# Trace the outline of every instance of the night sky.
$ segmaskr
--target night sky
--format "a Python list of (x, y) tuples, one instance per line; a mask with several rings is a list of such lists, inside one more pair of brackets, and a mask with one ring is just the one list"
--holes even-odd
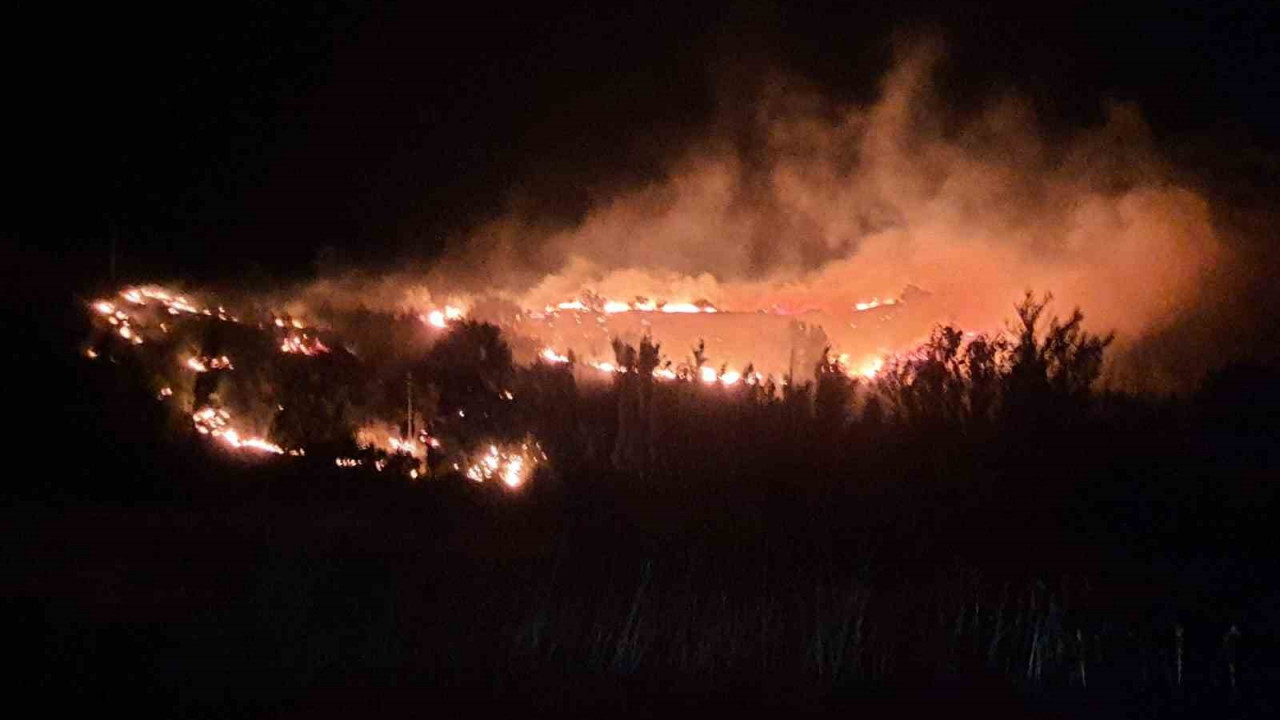
[(824, 3), (700, 9), (660, 3), (530, 3), (515, 11), (502, 3), (471, 2), (441, 9), (427, 3), (330, 3), (290, 8), (169, 5), (168, 9), (52, 8), (36, 3), (4, 23), (8, 189), (0, 234), (25, 263), (56, 263), (80, 283), (105, 276), (111, 234), (118, 238), (121, 276), (202, 279), (307, 278), (324, 246), (329, 259), (374, 268), (441, 252), (442, 239), (519, 201), (568, 222), (602, 192), (659, 174), (665, 159), (699, 136), (736, 89), (770, 67), (809, 79), (835, 99), (870, 100), (889, 59), (893, 33), (938, 30), (949, 43), (943, 91), (959, 109), (1011, 88), (1031, 97), (1051, 131), (1100, 122), (1104, 97), (1138, 101), (1161, 142), (1210, 144), (1224, 159), (1278, 147), (1280, 12), (1263, 2), (1177, 4), (1158, 12), (1102, 4), (1085, 7), (949, 9), (934, 3)]

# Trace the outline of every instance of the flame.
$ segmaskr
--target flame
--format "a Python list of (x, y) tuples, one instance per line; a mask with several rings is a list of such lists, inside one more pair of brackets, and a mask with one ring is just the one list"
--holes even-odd
[(875, 357), (863, 362), (856, 370), (856, 374), (866, 379), (874, 379), (883, 368), (885, 364), (884, 357)]
[[(470, 462), (463, 474), (468, 478), (479, 483), (497, 478), (506, 488), (514, 490), (524, 485), (540, 461), (544, 461), (548, 458), (535, 441), (527, 439), (518, 446), (514, 445), (503, 446), (501, 450), (497, 444), (490, 444), (486, 452)], [(460, 468), (455, 462), (455, 468)]]
[[(393, 452), (407, 454), (416, 457), (425, 457), (426, 453), (425, 448), (411, 440), (401, 440), (393, 436), (388, 436), (388, 443)], [(426, 442), (438, 448), (438, 442), (433, 438), (428, 438)]]
[(465, 315), (463, 308), (452, 305), (447, 305), (442, 309), (435, 309), (419, 316), (420, 320), (434, 327), (443, 329), (447, 327), (450, 322), (462, 319)]
[(170, 315), (175, 315), (182, 313), (194, 314), (198, 313), (211, 314), (207, 309), (198, 309), (188, 301), (186, 297), (174, 294), (161, 287), (152, 285), (137, 287), (129, 287), (120, 291), (119, 295), (132, 304), (140, 306), (148, 305), (150, 301), (157, 301), (166, 308)]
[(542, 359), (548, 362), (556, 364), (569, 363), (569, 358), (565, 355), (559, 354), (551, 348), (544, 348), (539, 354)]
[(702, 312), (702, 308), (696, 305), (689, 303), (671, 303), (662, 305), (661, 311), (665, 313), (697, 313)]
[(224, 409), (215, 410), (211, 407), (206, 407), (193, 413), (192, 420), (198, 432), (203, 435), (207, 435), (217, 439), (229, 447), (236, 449), (250, 449), (282, 455), (285, 451), (279, 445), (258, 437), (242, 437), (239, 432), (230, 426), (230, 414)]
[(329, 348), (318, 339), (308, 338), (304, 333), (302, 336), (294, 335), (290, 335), (283, 340), (280, 346), (281, 353), (298, 354), (308, 356), (312, 356), (323, 353), (329, 352)]
[(212, 370), (227, 370), (234, 369), (232, 364), (227, 356), (223, 356), (198, 358), (193, 356), (187, 359), (185, 363), (186, 367), (198, 373), (203, 373)]
[(891, 306), (897, 304), (898, 300), (891, 298), (887, 298), (883, 300), (873, 297), (869, 302), (859, 302), (854, 305), (855, 311), (861, 312), (884, 306)]

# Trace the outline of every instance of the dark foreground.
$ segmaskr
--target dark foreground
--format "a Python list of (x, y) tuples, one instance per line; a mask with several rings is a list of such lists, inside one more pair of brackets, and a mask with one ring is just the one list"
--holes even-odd
[(6, 567), (3, 592), (10, 656), (21, 660), (16, 686), (46, 707), (127, 707), (150, 714), (311, 716), (322, 714), (422, 715), (447, 705), (477, 712), (499, 708), (554, 712), (662, 713), (681, 708), (888, 712), (967, 710), (1002, 716), (1264, 716), (1273, 711), (1280, 679), (1274, 565), (1260, 552), (1181, 553), (1151, 548), (1145, 562), (1099, 564), (1082, 549), (1078, 564), (1060, 562), (1072, 548), (1009, 548), (1006, 558), (981, 565), (938, 547), (905, 550), (891, 534), (811, 532), (798, 518), (824, 519), (817, 497), (775, 501), (774, 513), (715, 522), (698, 508), (672, 512), (660, 498), (607, 485), (569, 499), (561, 490), (504, 498), (458, 482), (427, 487), (325, 474), (214, 467), (230, 488), (187, 482), (184, 496), (161, 499), (48, 498), (16, 500), (4, 512)]

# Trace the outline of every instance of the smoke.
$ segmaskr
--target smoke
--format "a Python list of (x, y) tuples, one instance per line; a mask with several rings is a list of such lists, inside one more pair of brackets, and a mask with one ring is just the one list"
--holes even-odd
[(1042, 131), (1030, 104), (1012, 93), (992, 97), (979, 111), (961, 114), (946, 107), (934, 82), (945, 56), (937, 42), (902, 47), (873, 104), (842, 106), (800, 80), (777, 73), (764, 75), (751, 104), (727, 106), (702, 141), (672, 160), (664, 177), (598, 198), (587, 213), (569, 226), (558, 226), (525, 209), (479, 226), (456, 250), (424, 273), (322, 280), (301, 294), (302, 302), (404, 309), (487, 294), (533, 309), (574, 298), (587, 290), (624, 301), (640, 296), (679, 301), (709, 300), (721, 308), (750, 311), (769, 308), (818, 309), (841, 318), (859, 301), (896, 296), (911, 284), (933, 293), (933, 322), (954, 322), (973, 330), (999, 330), (1025, 290), (1052, 291), (1059, 314), (1079, 305), (1096, 332), (1116, 331), (1120, 353), (1147, 335), (1166, 332), (1191, 310), (1231, 291), (1219, 269), (1233, 262), (1208, 202), (1164, 160), (1136, 106), (1110, 103), (1103, 123), (1065, 138)]

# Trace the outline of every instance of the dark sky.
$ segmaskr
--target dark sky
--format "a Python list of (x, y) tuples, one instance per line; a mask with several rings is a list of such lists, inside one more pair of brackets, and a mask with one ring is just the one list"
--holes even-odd
[(764, 5), (726, 10), (693, 3), (527, 3), (523, 10), (481, 0), (444, 8), (424, 3), (315, 3), (300, 9), (205, 7), (83, 10), (32, 4), (3, 25), (8, 189), (0, 236), (29, 255), (57, 259), (86, 277), (105, 272), (109, 234), (119, 236), (121, 273), (209, 280), (253, 275), (306, 276), (320, 247), (333, 246), (339, 258), (367, 265), (439, 251), (439, 237), (504, 208), (513, 194), (569, 217), (586, 205), (587, 191), (657, 173), (664, 157), (697, 134), (716, 110), (717, 85), (770, 65), (811, 79), (837, 98), (868, 99), (889, 59), (887, 40), (895, 30), (935, 28), (949, 40), (946, 91), (957, 104), (976, 102), (996, 89), (1015, 87), (1034, 98), (1044, 118), (1063, 128), (1099, 120), (1102, 96), (1138, 100), (1160, 138), (1207, 137), (1229, 155), (1252, 143), (1275, 149), (1280, 108), (1279, 12), (1263, 2), (1176, 4), (1159, 11), (1118, 9), (1119, 2), (1081, 7), (953, 9), (927, 2), (801, 3), (803, 10)]

